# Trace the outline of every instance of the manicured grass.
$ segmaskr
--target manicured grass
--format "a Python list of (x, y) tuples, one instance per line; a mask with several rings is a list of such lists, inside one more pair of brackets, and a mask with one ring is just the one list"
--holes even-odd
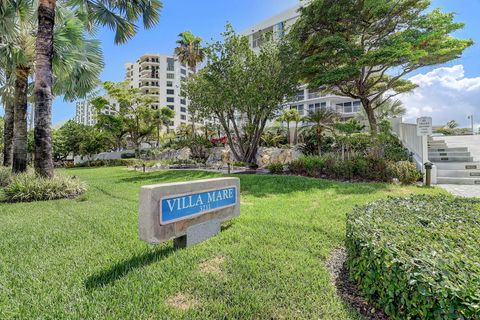
[(190, 319), (251, 318), (260, 319), (283, 318), (359, 319), (358, 315), (342, 302), (335, 292), (325, 265), (330, 252), (343, 244), (345, 237), (345, 216), (353, 207), (388, 195), (397, 196), (412, 193), (440, 193), (438, 190), (380, 184), (345, 184), (299, 177), (275, 176), (241, 176), (242, 215), (225, 227), (221, 234), (202, 244), (179, 251), (173, 251), (171, 242), (155, 246), (145, 244), (137, 239), (138, 192), (141, 185), (215, 177), (220, 175), (196, 171), (165, 172), (146, 174), (130, 172), (123, 168), (98, 168), (94, 169), (75, 169), (66, 171), (87, 182), (89, 191), (78, 199), (16, 204), (0, 204), (0, 319), (21, 318), (70, 318), (147, 319), (180, 318)]

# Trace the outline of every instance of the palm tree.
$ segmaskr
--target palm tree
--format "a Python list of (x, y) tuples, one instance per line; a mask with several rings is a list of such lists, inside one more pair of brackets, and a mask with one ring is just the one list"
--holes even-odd
[[(35, 107), (35, 168), (38, 174), (48, 177), (53, 176), (53, 165), (51, 137), (51, 108), (54, 95), (53, 84), (54, 33), (58, 6), (55, 0), (38, 0), (38, 27), (36, 43), (35, 85), (34, 89)], [(162, 6), (160, 0), (115, 1), (111, 0), (94, 1), (84, 0), (66, 1), (76, 12), (77, 17), (81, 18), (88, 30), (94, 30), (98, 26), (106, 26), (115, 31), (115, 44), (123, 43), (134, 36), (138, 29), (135, 23), (140, 20), (146, 28), (152, 28), (159, 20), (159, 13)], [(15, 0), (5, 0), (10, 3)]]
[(177, 41), (178, 46), (175, 50), (175, 54), (178, 58), (180, 62), (188, 66), (195, 71), (198, 64), (204, 61), (205, 56), (205, 52), (201, 45), (202, 39), (194, 35), (189, 31), (185, 31), (178, 35), (179, 39)]
[(160, 109), (155, 111), (154, 116), (155, 124), (156, 122), (157, 147), (160, 147), (160, 137), (161, 127), (165, 125), (167, 133), (169, 132), (169, 128), (171, 120), (173, 119), (175, 115), (175, 111), (167, 107), (164, 107)]
[(302, 118), (296, 109), (287, 109), (289, 110), (284, 110), (281, 115), (277, 120), (281, 122), (285, 122), (287, 126), (287, 134), (288, 142), (290, 145), (292, 144), (290, 130), (290, 124), (291, 122), (295, 122), (295, 130), (293, 144), (297, 144), (298, 132), (298, 124), (302, 119)]
[[(400, 117), (405, 115), (407, 110), (403, 105), (402, 100), (394, 100), (390, 99), (388, 100), (384, 100), (380, 105), (377, 103), (375, 101), (373, 105), (375, 118), (377, 119), (377, 122), (381, 122), (381, 121)], [(362, 111), (358, 113), (357, 119), (363, 122), (368, 122), (368, 117), (364, 109), (362, 107)]]
[(13, 79), (10, 75), (10, 72), (7, 70), (3, 70), (0, 66), (0, 102), (4, 107), (3, 140), (3, 166), (8, 167), (12, 166), (13, 133), (14, 131), (14, 106), (13, 102), (14, 90)]
[(320, 109), (310, 114), (304, 118), (304, 122), (306, 122), (309, 124), (308, 129), (313, 131), (316, 135), (317, 141), (318, 154), (321, 155), (322, 136), (325, 131), (329, 130), (333, 130), (333, 126), (338, 118), (338, 114), (331, 109)]
[[(55, 94), (63, 94), (66, 99), (73, 99), (85, 94), (96, 86), (98, 82), (98, 78), (103, 67), (103, 58), (98, 41), (85, 39), (83, 22), (76, 17), (74, 12), (63, 7), (57, 8), (56, 25), (54, 29), (55, 50), (53, 52), (53, 64), (55, 79), (53, 90)], [(13, 157), (13, 172), (24, 172), (27, 168), (27, 118), (28, 82), (35, 64), (35, 36), (37, 24), (34, 1), (19, 1), (20, 4), (16, 13), (17, 30), (16, 35), (10, 38), (7, 44), (0, 48), (0, 65), (10, 69), (15, 78)]]
[[(201, 45), (202, 39), (196, 36), (189, 31), (185, 31), (178, 35), (179, 39), (177, 41), (178, 46), (175, 49), (175, 54), (180, 62), (186, 65), (196, 72), (196, 68), (198, 64), (202, 62), (205, 58), (205, 52)], [(192, 128), (193, 136), (195, 136), (195, 122), (196, 118), (194, 113), (190, 113), (190, 117), (192, 124)]]

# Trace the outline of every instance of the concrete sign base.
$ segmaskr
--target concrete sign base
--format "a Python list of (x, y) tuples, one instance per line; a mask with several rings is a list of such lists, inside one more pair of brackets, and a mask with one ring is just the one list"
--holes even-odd
[(142, 187), (140, 193), (139, 224), (139, 238), (144, 241), (153, 244), (175, 239), (175, 246), (179, 248), (195, 244), (205, 240), (219, 233), (221, 222), (234, 218), (240, 214), (240, 182), (238, 178), (219, 178), (217, 179), (202, 180), (187, 182), (155, 185)]

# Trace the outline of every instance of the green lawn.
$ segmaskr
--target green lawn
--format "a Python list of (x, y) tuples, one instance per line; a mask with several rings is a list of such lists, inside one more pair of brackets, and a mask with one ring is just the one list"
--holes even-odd
[(88, 183), (89, 191), (79, 199), (20, 204), (0, 204), (0, 319), (22, 318), (54, 319), (62, 318), (155, 319), (171, 318), (200, 319), (240, 318), (271, 319), (284, 318), (359, 319), (356, 313), (350, 310), (334, 292), (325, 263), (331, 250), (343, 244), (345, 229), (345, 215), (355, 204), (362, 204), (388, 195), (397, 196), (411, 193), (440, 192), (416, 187), (405, 188), (384, 184), (345, 184), (299, 177), (277, 176), (241, 176), (242, 201), (241, 216), (226, 226), (220, 235), (199, 245), (178, 251), (172, 250), (172, 242), (154, 246), (143, 243), (137, 239), (138, 196), (140, 185), (216, 177), (221, 175), (203, 172), (167, 172), (146, 174), (130, 172), (123, 168), (69, 169), (68, 174), (76, 175)]

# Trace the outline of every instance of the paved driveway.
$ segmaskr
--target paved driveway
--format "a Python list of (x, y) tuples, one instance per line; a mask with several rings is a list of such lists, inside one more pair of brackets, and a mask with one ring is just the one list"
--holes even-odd
[(480, 185), (452, 185), (444, 184), (442, 185), (437, 185), (442, 188), (443, 188), (454, 195), (457, 196), (472, 198), (476, 197), (480, 198)]

